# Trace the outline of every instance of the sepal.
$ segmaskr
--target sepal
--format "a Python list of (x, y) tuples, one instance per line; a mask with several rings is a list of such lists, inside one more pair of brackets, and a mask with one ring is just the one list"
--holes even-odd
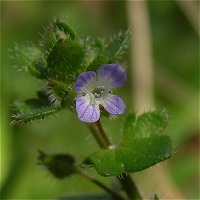
[(62, 82), (55, 80), (49, 79), (45, 90), (51, 103), (56, 106), (60, 106), (63, 108), (67, 108), (73, 111), (75, 108), (74, 99), (75, 99), (77, 95), (73, 88), (70, 86)]
[(105, 64), (106, 64), (106, 59), (102, 56), (100, 55), (98, 56), (91, 62), (87, 68), (87, 71), (97, 71), (99, 67)]
[(84, 65), (85, 52), (84, 47), (80, 44), (69, 39), (64, 39), (60, 38), (56, 43), (49, 54), (47, 59), (48, 67), (48, 76), (53, 79), (65, 82), (66, 83), (70, 83), (74, 82), (78, 74), (82, 71), (83, 71)]
[(119, 35), (114, 37), (108, 44), (105, 44), (104, 40), (100, 39), (97, 39), (91, 46), (93, 50), (94, 58), (87, 68), (87, 71), (97, 71), (99, 67), (105, 64), (110, 64), (116, 62), (117, 59), (122, 52), (126, 45), (127, 44), (130, 32), (129, 29), (128, 31), (119, 33)]
[(44, 28), (44, 33), (41, 34), (42, 38), (42, 39), (40, 42), (40, 46), (42, 47), (42, 51), (44, 54), (44, 55), (48, 56), (48, 55), (51, 51), (54, 46), (58, 40), (62, 38), (63, 39), (77, 40), (77, 36), (75, 32), (71, 26), (70, 28), (70, 25), (65, 23), (63, 20), (57, 19), (54, 22), (47, 27)]
[(57, 19), (56, 21), (55, 19), (55, 26), (57, 30), (63, 31), (66, 36), (70, 39), (72, 40), (76, 40), (77, 38), (77, 36), (75, 32), (69, 25), (70, 24), (68, 24), (61, 20)]

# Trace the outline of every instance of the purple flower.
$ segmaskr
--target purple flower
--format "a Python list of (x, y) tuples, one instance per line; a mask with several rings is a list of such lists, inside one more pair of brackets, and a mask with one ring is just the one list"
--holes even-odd
[(116, 88), (121, 86), (125, 83), (126, 79), (126, 74), (125, 70), (121, 67), (119, 63), (114, 64), (106, 64), (102, 66), (98, 69), (98, 78), (96, 77), (96, 73), (92, 71), (83, 72), (83, 73), (79, 75), (76, 81), (75, 88), (76, 92), (80, 95), (76, 99), (76, 112), (77, 110), (79, 120), (90, 123), (97, 121), (100, 117), (100, 105), (102, 105), (106, 111), (112, 115), (123, 114), (126, 106), (120, 97), (116, 95), (111, 94), (111, 89)]

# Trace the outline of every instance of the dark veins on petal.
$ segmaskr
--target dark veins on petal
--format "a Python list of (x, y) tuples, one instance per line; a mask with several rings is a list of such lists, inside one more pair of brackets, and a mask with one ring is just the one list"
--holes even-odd
[(81, 111), (81, 116), (78, 117), (81, 119), (83, 117), (86, 111), (90, 105), (86, 105), (88, 106), (83, 110), (85, 111)]
[(118, 105), (120, 104), (118, 103), (120, 103), (122, 102), (117, 99), (113, 99), (112, 97), (109, 97), (105, 103), (107, 106), (105, 107), (110, 108), (112, 109), (110, 110), (114, 110), (115, 112), (115, 110), (112, 106), (112, 105), (117, 106), (115, 107), (119, 109), (117, 110), (123, 111), (122, 107)]
[[(85, 99), (85, 101), (80, 104), (78, 104), (78, 108), (82, 107), (82, 105), (86, 103), (87, 99)], [(80, 98), (80, 97), (79, 96), (79, 98)]]

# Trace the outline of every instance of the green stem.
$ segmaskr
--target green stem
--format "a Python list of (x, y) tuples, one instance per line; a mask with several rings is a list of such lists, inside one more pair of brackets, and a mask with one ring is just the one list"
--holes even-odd
[(95, 121), (95, 124), (98, 129), (99, 134), (104, 142), (105, 143), (105, 147), (106, 149), (110, 146), (112, 145), (105, 132), (101, 124), (100, 120), (99, 119), (96, 123)]
[(90, 130), (98, 143), (100, 147), (106, 149), (110, 146), (112, 145), (105, 133), (105, 132), (99, 120), (98, 121), (89, 125), (88, 125)]
[[(130, 200), (134, 200), (139, 199), (137, 200), (142, 200), (142, 198), (139, 193), (137, 188), (134, 183), (129, 174), (122, 174), (121, 178), (118, 178), (123, 188), (123, 189), (126, 193)], [(98, 121), (90, 125), (89, 127), (93, 135), (100, 146), (101, 147), (105, 149), (108, 149), (112, 144), (108, 138), (101, 124), (100, 120), (98, 120)]]
[(94, 124), (91, 124), (88, 126), (94, 137), (98, 143), (100, 147), (106, 149), (107, 148), (107, 144), (103, 138), (100, 132), (99, 131), (99, 127), (98, 129), (97, 123), (92, 123)]
[(120, 178), (119, 176), (118, 179), (120, 182), (122, 186), (128, 197), (132, 200), (142, 200), (142, 198), (139, 193), (139, 192), (132, 179), (131, 180), (131, 176), (128, 174), (122, 174)]
[(98, 186), (104, 190), (112, 196), (114, 200), (125, 200), (124, 198), (117, 193), (110, 189), (100, 182), (92, 177), (91, 177), (87, 174), (80, 171), (78, 171), (78, 174), (87, 179)]

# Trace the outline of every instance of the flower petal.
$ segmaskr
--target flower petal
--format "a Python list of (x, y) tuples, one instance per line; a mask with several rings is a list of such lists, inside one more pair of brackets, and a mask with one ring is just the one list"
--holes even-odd
[(91, 105), (90, 100), (88, 95), (85, 96), (80, 96), (76, 98), (76, 110), (78, 114), (78, 119), (85, 122), (92, 123), (98, 120), (100, 116), (99, 104), (92, 104)]
[(120, 114), (124, 113), (126, 106), (121, 98), (116, 95), (108, 94), (105, 99), (101, 102), (102, 105), (106, 111), (113, 115)]
[(100, 80), (99, 80), (102, 84), (104, 83), (110, 89), (122, 86), (125, 83), (126, 79), (126, 74), (125, 70), (121, 67), (119, 63), (114, 63), (116, 64), (106, 64), (102, 66), (98, 69), (98, 75)]
[(77, 93), (85, 92), (85, 90), (87, 90), (95, 81), (96, 83), (96, 73), (92, 71), (86, 71), (88, 72), (84, 72), (80, 74), (77, 78), (75, 86), (75, 89)]

